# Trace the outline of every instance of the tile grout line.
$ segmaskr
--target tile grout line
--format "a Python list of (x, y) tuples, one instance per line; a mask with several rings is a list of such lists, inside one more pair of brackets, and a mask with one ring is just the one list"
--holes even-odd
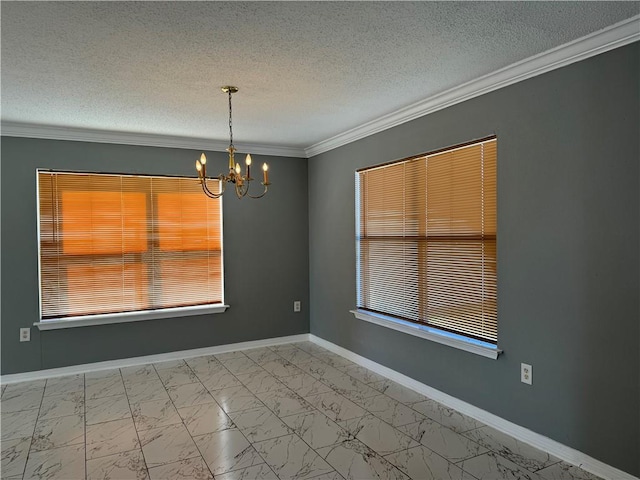
[[(539, 474), (537, 473), (547, 468), (549, 468), (562, 462), (562, 460), (557, 460), (559, 461), (550, 464), (538, 469), (531, 473)], [(578, 468), (582, 468), (577, 466), (576, 466)]]
[(85, 458), (84, 460), (85, 480), (88, 476), (87, 453), (88, 446), (87, 448), (87, 406), (86, 383), (86, 378), (85, 374), (82, 374), (83, 384), (83, 389), (84, 417), (83, 421), (84, 431), (84, 447)]
[[(461, 463), (470, 459), (473, 458), (491, 453), (516, 465), (520, 469), (532, 474), (536, 474), (540, 471), (562, 462), (560, 459), (554, 462), (537, 469), (533, 470), (518, 463), (502, 454), (502, 452), (492, 447), (484, 445), (467, 436), (466, 434), (475, 430), (481, 430), (488, 426), (483, 424), (483, 426), (470, 429), (460, 433), (464, 437), (482, 447), (487, 449), (487, 452), (473, 456), (468, 459), (460, 460), (455, 464)], [(499, 442), (497, 444), (503, 448), (509, 448)]]
[[(136, 436), (138, 440), (138, 447), (144, 463), (145, 469), (147, 473), (147, 477), (150, 478), (149, 468), (143, 451), (142, 444), (138, 430), (136, 426), (132, 409), (128, 394), (124, 380), (124, 377), (122, 373), (122, 369), (118, 368), (121, 380), (123, 383), (123, 387), (124, 393), (127, 403), (128, 408), (131, 415), (131, 421), (133, 425)], [(155, 372), (155, 366), (154, 369)]]
[[(178, 407), (176, 406), (167, 390), (167, 393), (185, 429), (190, 437), (198, 452), (203, 463), (204, 463), (212, 477), (212, 479), (215, 479), (215, 476), (198, 445), (194, 437), (189, 430), (186, 425), (185, 421), (180, 414)], [(185, 360), (185, 364), (189, 370), (193, 373), (198, 380), (198, 382), (205, 390), (211, 397), (213, 401), (212, 403), (216, 404), (227, 416), (232, 423), (234, 422), (230, 418), (218, 403), (209, 390), (202, 382), (200, 378), (197, 373), (193, 370), (189, 364)], [(195, 404), (190, 406), (196, 406)]]
[(460, 460), (454, 463), (454, 465), (458, 466), (463, 472), (475, 478), (478, 478), (472, 474), (468, 471), (462, 468), (461, 463), (480, 457), (485, 456), (489, 454), (492, 454), (500, 458), (516, 465), (518, 470), (522, 470), (526, 473), (529, 473), (533, 475), (537, 474), (505, 457), (499, 453), (494, 451), (495, 450), (488, 449), (488, 451), (480, 454), (474, 455), (466, 459)]
[(22, 475), (22, 479), (26, 473), (26, 467), (28, 463), (29, 457), (31, 454), (31, 449), (34, 441), (35, 433), (38, 423), (39, 418), (40, 420), (40, 415), (42, 407), (42, 404), (44, 400), (44, 394), (46, 389), (46, 385), (49, 380), (45, 380), (45, 383), (43, 387), (42, 393), (42, 397), (40, 401), (40, 404), (38, 408), (38, 412), (34, 426), (29, 444), (29, 447), (27, 453), (27, 455), (23, 469)]

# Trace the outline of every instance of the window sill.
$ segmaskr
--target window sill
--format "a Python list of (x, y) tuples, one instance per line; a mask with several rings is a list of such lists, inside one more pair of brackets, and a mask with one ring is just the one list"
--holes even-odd
[(492, 359), (496, 359), (502, 351), (494, 345), (440, 330), (435, 328), (416, 324), (398, 319), (362, 310), (350, 310), (356, 318), (399, 331), (404, 333), (422, 338)]
[(40, 330), (48, 330), (110, 324), (179, 317), (208, 314), (222, 313), (230, 306), (222, 304), (215, 304), (211, 305), (187, 307), (172, 308), (124, 313), (69, 317), (56, 319), (43, 320), (33, 324)]

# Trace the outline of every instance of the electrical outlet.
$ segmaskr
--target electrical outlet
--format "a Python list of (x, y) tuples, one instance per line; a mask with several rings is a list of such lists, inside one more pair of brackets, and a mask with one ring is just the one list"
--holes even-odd
[(294, 312), (300, 312), (301, 310), (301, 302), (299, 301), (294, 301), (294, 305), (293, 308)]
[(30, 341), (30, 328), (20, 328), (20, 342), (26, 342)]
[(521, 363), (521, 382), (531, 385), (532, 385), (532, 366), (527, 364)]

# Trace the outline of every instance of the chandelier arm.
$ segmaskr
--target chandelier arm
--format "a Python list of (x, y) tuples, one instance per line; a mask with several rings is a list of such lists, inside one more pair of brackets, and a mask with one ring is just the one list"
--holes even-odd
[(225, 186), (226, 182), (224, 182), (221, 178), (217, 179), (221, 182), (222, 185), (221, 192), (217, 194), (211, 191), (208, 186), (206, 182), (207, 182), (207, 178), (203, 178), (201, 182), (202, 187), (204, 192), (209, 198), (213, 198), (215, 199), (219, 198), (224, 194)]
[(200, 183), (204, 193), (209, 197), (212, 198), (215, 198), (211, 196), (214, 195), (213, 192), (210, 191), (206, 183), (207, 180), (206, 177), (204, 177), (200, 179)]
[(213, 193), (208, 189), (204, 189), (203, 187), (203, 190), (205, 194), (208, 198), (217, 199), (221, 197), (223, 195)]
[(221, 195), (218, 195), (211, 192), (208, 189), (206, 190), (203, 189), (203, 190), (205, 194), (208, 198), (217, 199), (221, 197)]
[(249, 194), (247, 194), (247, 196), (253, 199), (257, 199), (262, 197), (267, 193), (269, 184), (265, 185), (263, 183), (264, 187), (264, 190), (262, 194), (256, 196)]

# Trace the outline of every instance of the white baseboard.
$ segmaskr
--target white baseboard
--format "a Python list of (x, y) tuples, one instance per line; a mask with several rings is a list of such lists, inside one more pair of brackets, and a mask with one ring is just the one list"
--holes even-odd
[(634, 476), (602, 462), (581, 452), (528, 429), (515, 424), (500, 417), (447, 394), (400, 373), (314, 335), (309, 333), (310, 341), (347, 359), (371, 370), (432, 399), (513, 437), (538, 449), (548, 453), (568, 463), (608, 480), (640, 480)]
[(301, 334), (288, 336), (209, 347), (136, 357), (78, 365), (14, 374), (0, 376), (0, 384), (5, 384), (43, 379), (105, 370), (173, 360), (186, 359), (206, 355), (223, 353), (231, 351), (244, 350), (309, 340), (309, 334)]

